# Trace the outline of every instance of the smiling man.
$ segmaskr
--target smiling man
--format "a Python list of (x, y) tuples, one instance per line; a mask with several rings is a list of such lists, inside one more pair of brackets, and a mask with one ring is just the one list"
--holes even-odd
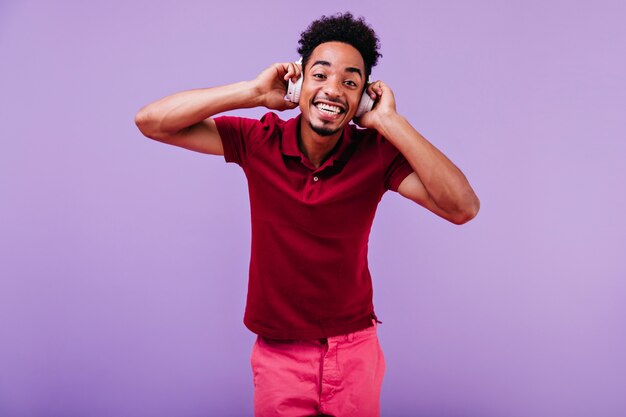
[[(379, 416), (380, 391), (385, 365), (376, 334), (377, 321), (372, 300), (372, 284), (367, 261), (368, 239), (376, 208), (386, 190), (394, 191), (455, 224), (466, 223), (478, 213), (479, 201), (462, 172), (397, 113), (393, 92), (383, 81), (366, 82), (380, 55), (378, 37), (364, 21), (346, 13), (317, 19), (302, 33), (299, 43), (303, 63), (277, 63), (264, 70), (253, 80), (219, 87), (181, 92), (147, 105), (136, 115), (136, 124), (144, 135), (155, 140), (209, 154), (220, 155), (242, 167), (248, 181), (251, 208), (252, 240), (248, 291), (244, 324), (258, 336), (251, 355), (255, 392), (255, 416)], [(229, 110), (261, 106), (277, 112), (299, 106), (300, 115), (285, 121), (270, 111), (260, 120), (228, 116), (213, 117)], [(285, 100), (287, 81), (302, 78), (299, 105)], [(376, 101), (372, 110), (354, 118), (363, 93)]]

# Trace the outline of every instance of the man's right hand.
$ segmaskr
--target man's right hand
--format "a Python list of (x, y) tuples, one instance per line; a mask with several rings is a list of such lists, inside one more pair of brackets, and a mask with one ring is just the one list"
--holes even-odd
[(277, 63), (262, 71), (255, 79), (222, 86), (184, 91), (165, 97), (147, 105), (140, 109), (135, 117), (135, 122), (142, 133), (152, 139), (199, 152), (222, 155), (224, 151), (219, 133), (212, 116), (230, 110), (263, 106), (273, 110), (281, 111), (296, 108), (298, 104), (285, 100), (288, 79), (297, 80), (301, 75), (300, 65), (293, 63)]
[(275, 63), (261, 72), (253, 81), (261, 100), (262, 105), (272, 110), (282, 111), (298, 107), (298, 104), (286, 100), (285, 97), (287, 89), (287, 83), (290, 78), (294, 82), (302, 75), (300, 65), (296, 63)]

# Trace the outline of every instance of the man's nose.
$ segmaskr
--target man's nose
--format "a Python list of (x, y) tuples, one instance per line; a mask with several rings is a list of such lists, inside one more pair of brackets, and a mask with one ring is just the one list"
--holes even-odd
[(336, 80), (330, 79), (328, 79), (324, 86), (323, 90), (325, 94), (329, 97), (335, 98), (339, 96), (340, 96), (341, 93), (340, 82)]

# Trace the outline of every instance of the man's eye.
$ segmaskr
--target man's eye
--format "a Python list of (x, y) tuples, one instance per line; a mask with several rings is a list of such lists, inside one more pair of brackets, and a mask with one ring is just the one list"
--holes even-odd
[(325, 78), (326, 77), (322, 74), (318, 74), (320, 73), (316, 74), (313, 74), (313, 77), (321, 79)]
[(358, 85), (353, 81), (348, 80), (348, 81), (345, 82), (345, 84), (351, 86), (351, 87), (355, 87)]

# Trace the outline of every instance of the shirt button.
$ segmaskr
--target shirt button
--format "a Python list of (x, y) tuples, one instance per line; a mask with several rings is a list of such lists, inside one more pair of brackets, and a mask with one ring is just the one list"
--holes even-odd
[(317, 176), (314, 176), (313, 179), (316, 183), (319, 179)]

